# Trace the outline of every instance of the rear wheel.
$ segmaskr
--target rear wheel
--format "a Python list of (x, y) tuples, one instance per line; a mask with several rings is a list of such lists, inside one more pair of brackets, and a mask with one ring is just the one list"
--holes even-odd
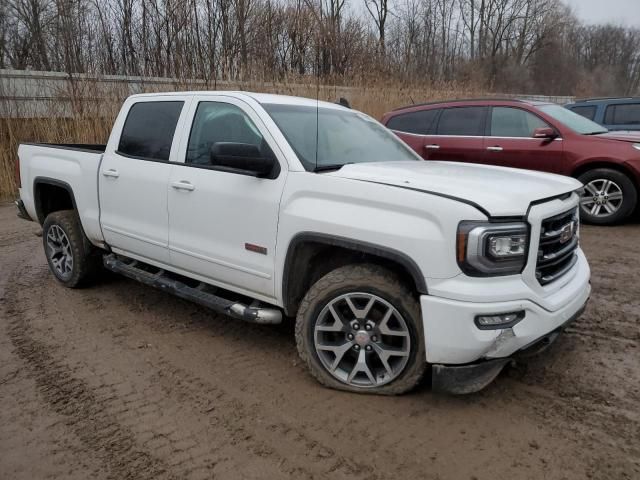
[(637, 200), (637, 191), (632, 181), (623, 173), (616, 170), (605, 168), (599, 168), (586, 172), (579, 176), (579, 180), (585, 185), (583, 194), (580, 201), (582, 218), (585, 222), (598, 225), (609, 225), (619, 223), (631, 215), (635, 208)]
[(401, 394), (415, 387), (420, 380), (426, 368), (426, 359), (419, 305), (414, 295), (392, 272), (374, 265), (349, 265), (330, 272), (313, 285), (301, 303), (296, 322), (296, 337), (299, 355), (304, 360), (313, 376), (321, 383), (332, 388), (366, 393), (389, 394)]
[(59, 282), (68, 287), (75, 288), (82, 285), (92, 278), (100, 270), (100, 258), (99, 251), (93, 247), (85, 236), (75, 211), (71, 210), (52, 212), (47, 216), (43, 225), (43, 241), (45, 253), (51, 272)]

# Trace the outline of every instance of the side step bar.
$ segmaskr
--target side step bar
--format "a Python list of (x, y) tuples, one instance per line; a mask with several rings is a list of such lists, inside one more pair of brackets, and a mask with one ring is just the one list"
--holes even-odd
[(260, 307), (254, 304), (248, 305), (224, 298), (209, 291), (214, 288), (202, 282), (195, 287), (192, 287), (170, 275), (164, 270), (154, 267), (150, 267), (138, 261), (119, 257), (114, 254), (104, 254), (103, 259), (104, 266), (109, 270), (140, 282), (171, 293), (179, 297), (199, 304), (218, 312), (250, 323), (261, 324), (278, 324), (282, 322), (282, 313), (279, 309)]

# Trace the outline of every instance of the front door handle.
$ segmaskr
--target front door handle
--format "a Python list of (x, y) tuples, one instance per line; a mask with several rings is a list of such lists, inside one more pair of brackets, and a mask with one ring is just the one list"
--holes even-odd
[(488, 152), (489, 151), (496, 152), (502, 152), (504, 150), (503, 147), (497, 146), (493, 146), (491, 147), (487, 147)]
[(436, 144), (428, 144), (430, 145), (425, 145), (425, 148), (429, 150), (436, 150), (440, 149), (440, 146)]
[(195, 186), (189, 182), (185, 180), (181, 180), (181, 181), (174, 182), (172, 183), (172, 187), (177, 190), (180, 190), (191, 191), (195, 190)]
[(102, 174), (104, 175), (102, 176), (109, 177), (117, 178), (119, 177), (119, 173), (117, 170), (113, 169), (109, 169), (107, 170), (103, 170)]

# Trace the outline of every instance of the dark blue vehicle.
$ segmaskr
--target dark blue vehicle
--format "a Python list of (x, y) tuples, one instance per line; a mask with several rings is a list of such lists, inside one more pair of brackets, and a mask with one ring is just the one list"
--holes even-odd
[(640, 98), (601, 98), (580, 100), (572, 104), (565, 105), (566, 108), (601, 125), (609, 130), (616, 131), (640, 131)]

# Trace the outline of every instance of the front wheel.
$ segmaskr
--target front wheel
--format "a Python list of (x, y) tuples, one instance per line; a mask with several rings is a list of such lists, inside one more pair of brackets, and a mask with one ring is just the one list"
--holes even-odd
[(322, 384), (333, 388), (357, 392), (393, 395), (407, 392), (418, 384), (426, 368), (426, 358), (419, 304), (413, 293), (392, 272), (374, 265), (349, 265), (330, 272), (313, 285), (302, 301), (296, 318), (296, 338), (299, 355), (307, 365), (313, 376)]
[(585, 222), (597, 225), (611, 225), (621, 222), (632, 214), (635, 208), (637, 200), (637, 191), (632, 181), (622, 172), (606, 168), (598, 168), (584, 173), (578, 178), (584, 185), (584, 190), (580, 201), (582, 218)]

